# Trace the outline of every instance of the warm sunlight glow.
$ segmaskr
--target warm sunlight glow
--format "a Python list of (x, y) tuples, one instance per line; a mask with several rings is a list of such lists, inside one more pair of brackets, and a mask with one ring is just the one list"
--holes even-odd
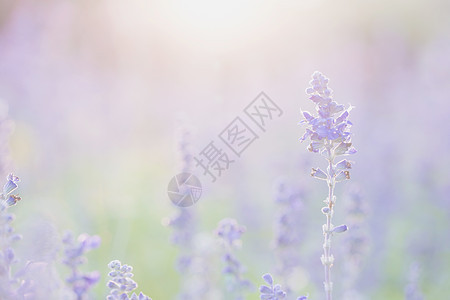
[(241, 24), (246, 22), (246, 19), (253, 16), (252, 10), (258, 4), (254, 1), (248, 1), (230, 0), (226, 1), (212, 0), (174, 0), (171, 5), (180, 22), (186, 23), (186, 26), (195, 27), (204, 31), (227, 30), (233, 30)]
[(171, 11), (169, 18), (173, 26), (175, 26), (180, 35), (197, 38), (201, 40), (208, 40), (210, 44), (209, 47), (214, 45), (221, 47), (234, 40), (250, 37), (254, 34), (256, 29), (261, 22), (265, 9), (265, 2), (251, 0), (247, 1), (231, 0), (226, 1), (210, 0), (174, 0), (167, 4), (168, 11)]

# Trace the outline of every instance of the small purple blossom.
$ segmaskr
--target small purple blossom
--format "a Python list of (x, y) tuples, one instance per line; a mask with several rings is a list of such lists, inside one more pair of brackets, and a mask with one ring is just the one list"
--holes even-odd
[(336, 164), (336, 170), (347, 170), (352, 168), (352, 165), (353, 163), (345, 159), (343, 160), (342, 160)]
[(184, 208), (180, 208), (172, 217), (167, 218), (163, 220), (164, 225), (172, 227), (174, 231), (171, 237), (171, 242), (176, 245), (182, 247), (188, 247), (191, 242), (193, 237), (193, 233), (195, 217), (193, 212), (189, 209)]
[(120, 261), (114, 260), (109, 263), (108, 266), (111, 270), (108, 275), (111, 279), (108, 281), (107, 286), (110, 290), (110, 292), (106, 298), (108, 300), (152, 300), (141, 292), (138, 296), (134, 291), (130, 297), (129, 293), (136, 289), (138, 286), (136, 282), (131, 278), (135, 275), (132, 273), (133, 269), (131, 266), (124, 264), (122, 265)]
[(216, 233), (225, 243), (227, 246), (232, 247), (235, 245), (239, 244), (240, 240), (240, 238), (245, 231), (245, 227), (242, 226), (238, 224), (236, 220), (227, 218), (220, 221), (217, 228)]
[(64, 253), (63, 263), (67, 265), (72, 271), (70, 276), (66, 280), (67, 284), (69, 285), (76, 296), (78, 300), (84, 299), (90, 290), (100, 279), (100, 274), (96, 271), (85, 273), (79, 270), (79, 266), (86, 263), (87, 259), (83, 255), (91, 250), (99, 247), (101, 241), (99, 236), (90, 236), (86, 234), (80, 235), (76, 241), (71, 232), (66, 232), (63, 237)]
[(3, 190), (3, 195), (8, 195), (18, 187), (18, 184), (17, 184), (20, 180), (19, 178), (11, 173), (7, 177), (7, 183), (4, 185)]
[(8, 207), (17, 204), (17, 202), (21, 200), (22, 199), (18, 196), (10, 194), (18, 188), (18, 183), (20, 180), (19, 178), (11, 173), (7, 177), (7, 181), (3, 188), (2, 194), (0, 195), (0, 199), (2, 203), (2, 206)]
[(344, 232), (348, 230), (348, 227), (345, 225), (340, 225), (335, 227), (334, 227), (332, 231), (334, 233), (340, 233)]
[(311, 175), (311, 176), (316, 178), (318, 179), (327, 180), (328, 178), (327, 174), (319, 168), (315, 169), (316, 168), (312, 168)]
[(285, 299), (286, 296), (286, 292), (284, 292), (279, 284), (273, 285), (273, 280), (272, 275), (268, 273), (261, 276), (268, 285), (262, 285), (259, 290), (260, 290), (260, 299), (263, 300), (278, 300)]
[[(266, 285), (261, 285), (259, 290), (260, 292), (260, 299), (263, 300), (276, 300), (287, 299), (287, 294), (284, 290), (283, 292), (281, 285), (277, 284), (274, 284), (273, 276), (269, 273), (267, 273), (262, 276), (263, 280), (268, 284)], [(302, 296), (297, 298), (297, 300), (307, 300), (307, 296)]]

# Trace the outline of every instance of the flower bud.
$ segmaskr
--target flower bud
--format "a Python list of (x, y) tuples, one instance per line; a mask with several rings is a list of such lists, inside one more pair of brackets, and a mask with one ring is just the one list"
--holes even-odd
[(5, 202), (7, 205), (8, 206), (12, 206), (16, 204), (17, 202), (21, 200), (21, 198), (17, 196), (13, 195), (10, 195), (5, 201)]
[(331, 231), (334, 233), (340, 233), (344, 232), (348, 230), (348, 227), (345, 225), (340, 225), (336, 227)]
[(311, 176), (312, 176), (319, 179), (326, 180), (328, 179), (328, 177), (326, 173), (324, 172), (319, 168), (318, 169), (312, 168)]
[(349, 171), (341, 171), (336, 177), (335, 179), (337, 183), (338, 182), (345, 180), (350, 179), (350, 175)]
[(336, 169), (339, 170), (351, 169), (352, 167), (352, 162), (351, 162), (347, 160), (342, 160), (336, 164)]
[(4, 185), (3, 190), (3, 194), (6, 195), (10, 194), (10, 193), (16, 189), (17, 189), (18, 186), (14, 181), (8, 180), (6, 184)]
[(314, 118), (309, 112), (305, 111), (304, 110), (303, 115), (307, 121), (310, 121), (314, 119)]
[(350, 154), (346, 152), (351, 148), (352, 143), (348, 143), (342, 142), (335, 148), (334, 153), (335, 155), (339, 155), (348, 154)]
[(311, 152), (317, 153), (318, 151), (319, 153), (320, 147), (321, 149), (324, 145), (324, 142), (322, 141), (315, 141), (311, 142), (307, 149)]
[(321, 210), (323, 214), (329, 214), (330, 212), (330, 211), (329, 207), (323, 207)]

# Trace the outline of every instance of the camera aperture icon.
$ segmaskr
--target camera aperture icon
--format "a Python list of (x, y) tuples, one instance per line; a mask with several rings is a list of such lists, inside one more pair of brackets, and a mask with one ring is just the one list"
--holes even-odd
[(194, 175), (190, 173), (180, 173), (172, 178), (168, 186), (168, 195), (172, 202), (176, 205), (180, 207), (188, 207), (194, 204), (198, 201), (201, 196), (202, 192), (202, 186), (198, 178)]

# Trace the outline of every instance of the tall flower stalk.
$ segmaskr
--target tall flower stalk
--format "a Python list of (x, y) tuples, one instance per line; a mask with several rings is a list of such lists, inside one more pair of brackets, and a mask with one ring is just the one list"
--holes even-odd
[(77, 300), (87, 299), (89, 290), (99, 281), (100, 277), (99, 272), (95, 271), (88, 273), (83, 272), (78, 268), (87, 262), (87, 260), (84, 254), (100, 246), (101, 241), (99, 236), (90, 236), (86, 234), (80, 235), (76, 241), (71, 232), (66, 232), (63, 237), (64, 253), (63, 263), (69, 267), (71, 271), (70, 275), (66, 280), (66, 282), (70, 287), (76, 297)]
[(222, 274), (226, 275), (227, 283), (227, 299), (244, 300), (244, 292), (253, 288), (252, 284), (249, 280), (242, 278), (245, 271), (244, 267), (234, 255), (235, 250), (241, 246), (242, 242), (240, 238), (245, 231), (245, 227), (239, 225), (237, 221), (233, 219), (225, 218), (219, 222), (218, 226), (215, 232), (218, 237), (224, 246), (225, 253), (222, 258), (225, 264)]
[(338, 182), (350, 179), (350, 174), (348, 170), (351, 169), (352, 163), (344, 159), (336, 163), (337, 157), (356, 153), (356, 151), (352, 146), (350, 128), (352, 124), (348, 119), (351, 106), (345, 109), (344, 105), (339, 104), (332, 99), (332, 91), (328, 86), (328, 79), (318, 71), (312, 75), (311, 86), (305, 90), (309, 97), (316, 105), (317, 115), (313, 115), (306, 111), (302, 112), (305, 119), (300, 124), (307, 124), (306, 132), (300, 140), (303, 141), (308, 139), (310, 142), (308, 150), (315, 153), (320, 153), (327, 161), (328, 166), (325, 172), (319, 168), (313, 168), (311, 175), (316, 178), (326, 181), (328, 186), (328, 196), (325, 200), (326, 206), (322, 208), (322, 212), (326, 217), (326, 222), (323, 226), (324, 243), (323, 244), (323, 253), (321, 260), (324, 267), (324, 276), (325, 274), (324, 287), (327, 300), (331, 300), (332, 296), (333, 284), (331, 280), (331, 268), (334, 262), (334, 258), (331, 252), (331, 239), (333, 234), (343, 232), (347, 230), (347, 225), (333, 226), (332, 221), (336, 199), (334, 192), (335, 186)]
[(410, 267), (408, 277), (408, 282), (406, 286), (404, 291), (405, 295), (404, 299), (407, 300), (423, 300), (424, 298), (420, 289), (419, 281), (420, 271), (419, 267), (417, 263), (413, 263)]
[(15, 234), (12, 226), (11, 225), (14, 219), (14, 215), (8, 212), (8, 209), (12, 206), (16, 205), (21, 198), (11, 193), (18, 188), (19, 178), (11, 174), (7, 176), (7, 181), (3, 188), (2, 192), (0, 195), (0, 294), (6, 299), (12, 299), (17, 296), (15, 288), (19, 280), (12, 273), (12, 265), (18, 261), (15, 255), (15, 252), (12, 246), (14, 242), (21, 239), (21, 235)]
[(301, 264), (301, 254), (299, 251), (305, 236), (305, 228), (304, 207), (302, 193), (298, 188), (294, 188), (290, 186), (284, 181), (280, 181), (277, 185), (276, 202), (279, 207), (279, 211), (275, 225), (275, 236), (274, 243), (276, 256), (278, 264), (276, 273), (280, 276), (287, 295), (286, 299), (292, 299), (291, 290), (288, 279), (292, 276), (292, 274)]
[[(197, 213), (195, 207), (186, 207), (176, 206), (176, 212), (171, 216), (163, 220), (163, 224), (172, 228), (173, 232), (171, 236), (171, 242), (179, 248), (180, 253), (177, 259), (176, 267), (181, 276), (181, 290), (178, 296), (179, 299), (187, 300), (198, 299), (198, 294), (192, 291), (192, 285), (189, 284), (189, 280), (192, 276), (194, 266), (193, 262), (195, 259), (195, 246), (193, 242), (197, 233)], [(180, 164), (179, 168), (182, 173), (190, 173), (192, 170), (193, 152), (191, 144), (191, 133), (188, 124), (188, 122), (184, 116), (180, 115), (178, 120), (178, 124), (175, 131), (177, 148), (177, 153), (180, 159)]]
[(358, 186), (352, 185), (347, 189), (344, 205), (346, 213), (346, 218), (348, 226), (352, 229), (346, 236), (343, 242), (344, 244), (342, 255), (346, 258), (343, 267), (343, 295), (340, 299), (347, 300), (357, 300), (362, 298), (358, 290), (357, 280), (360, 276), (362, 265), (368, 254), (369, 241), (368, 230), (366, 227), (366, 221), (368, 210), (365, 200)]

